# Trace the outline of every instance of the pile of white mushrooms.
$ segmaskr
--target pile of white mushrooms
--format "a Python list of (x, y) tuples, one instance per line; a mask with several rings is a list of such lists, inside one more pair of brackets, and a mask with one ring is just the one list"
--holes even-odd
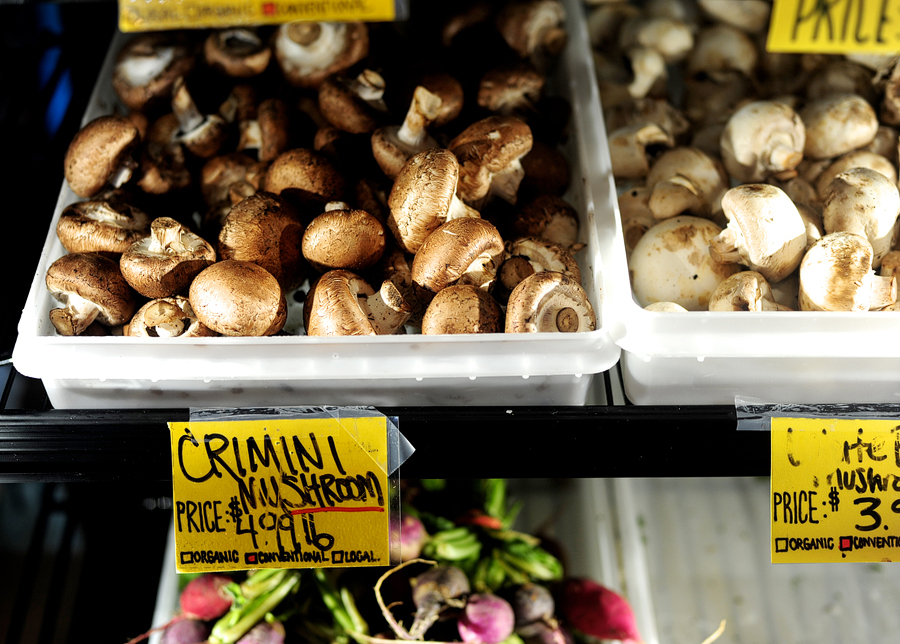
[(128, 41), (118, 55), (111, 83), (122, 107), (87, 124), (73, 139), (65, 159), (65, 177), (79, 200), (63, 211), (56, 231), (66, 253), (47, 270), (46, 287), (61, 304), (49, 317), (62, 335), (122, 334), (147, 337), (284, 335), (289, 304), (303, 303), (303, 333), (314, 335), (434, 334), (594, 330), (596, 321), (574, 257), (580, 249), (578, 212), (563, 198), (571, 179), (561, 145), (568, 133), (569, 104), (545, 90), (547, 77), (566, 43), (563, 8), (558, 0), (527, 0), (498, 5), (478, 2), (449, 8), (447, 15), (418, 21), (385, 24), (300, 22), (274, 27), (140, 34)]
[(661, 311), (707, 310), (720, 311), (853, 311), (896, 310), (898, 263), (898, 127), (900, 123), (900, 69), (894, 57), (781, 54), (768, 53), (764, 47), (772, 2), (765, 0), (651, 0), (639, 3), (620, 1), (592, 3), (588, 19), (609, 140), (634, 297), (640, 306)]

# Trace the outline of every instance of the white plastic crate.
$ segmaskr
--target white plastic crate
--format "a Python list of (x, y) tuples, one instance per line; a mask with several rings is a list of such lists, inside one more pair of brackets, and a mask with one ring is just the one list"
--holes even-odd
[[(609, 311), (604, 292), (603, 248), (615, 225), (610, 165), (582, 10), (575, 0), (567, 0), (569, 44), (551, 82), (554, 91), (569, 99), (573, 107), (571, 134), (564, 150), (572, 168), (571, 190), (564, 196), (582, 215), (582, 240), (588, 246), (579, 253), (583, 284), (597, 312), (597, 331), (569, 334), (506, 334), (442, 336), (400, 335), (396, 336), (323, 338), (303, 336), (255, 338), (151, 339), (112, 337), (63, 337), (56, 334), (47, 315), (57, 305), (44, 286), (45, 269), (64, 252), (54, 232), (62, 208), (78, 199), (64, 183), (21, 320), (13, 360), (19, 373), (42, 380), (52, 404), (58, 408), (109, 408), (193, 406), (273, 406), (289, 404), (473, 405), (585, 405), (594, 376), (616, 364), (620, 352), (607, 327)], [(116, 101), (109, 82), (113, 58), (126, 37), (119, 33), (112, 44), (83, 122), (113, 111)]]

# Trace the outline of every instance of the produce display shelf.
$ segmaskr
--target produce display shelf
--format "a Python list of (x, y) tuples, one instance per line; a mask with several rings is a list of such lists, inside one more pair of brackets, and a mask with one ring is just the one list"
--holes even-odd
[[(769, 474), (769, 433), (765, 431), (738, 431), (734, 406), (634, 406), (626, 404), (596, 404), (581, 406), (467, 407), (376, 407), (384, 414), (398, 417), (401, 431), (417, 450), (402, 468), (401, 476), (452, 477), (503, 477), (764, 476)], [(71, 410), (19, 405), (19, 386), (40, 389), (40, 382), (11, 373), (0, 413), (0, 482), (33, 480), (48, 481), (107, 480), (172, 480), (168, 422), (189, 420), (189, 409)], [(616, 371), (603, 375), (615, 399)], [(40, 398), (39, 391), (26, 395), (31, 402)], [(703, 457), (713, 447), (716, 458)]]

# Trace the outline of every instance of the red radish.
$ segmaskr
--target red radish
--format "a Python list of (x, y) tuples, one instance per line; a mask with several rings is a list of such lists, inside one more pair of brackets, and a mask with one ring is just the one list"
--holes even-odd
[(202, 620), (211, 620), (222, 616), (228, 611), (232, 603), (232, 597), (223, 589), (226, 585), (232, 582), (231, 578), (223, 574), (209, 573), (194, 578), (183, 589), (180, 596), (180, 605), (184, 613)]
[(458, 621), (458, 630), (462, 641), (471, 644), (497, 644), (508, 638), (513, 632), (515, 620), (513, 608), (507, 601), (496, 595), (489, 593), (476, 593), (469, 596), (462, 614)]
[(600, 639), (618, 640), (632, 644), (641, 644), (642, 640), (638, 631), (634, 614), (627, 600), (615, 592), (589, 579), (571, 578), (564, 581), (560, 600), (558, 604), (562, 609), (562, 615), (571, 627), (587, 635)]
[(401, 532), (400, 551), (401, 561), (405, 562), (419, 557), (424, 543), (428, 537), (425, 528), (420, 519), (411, 514), (403, 514), (401, 521)]
[(201, 620), (188, 618), (170, 624), (163, 633), (160, 639), (160, 644), (198, 644), (206, 641), (209, 635), (211, 630), (210, 626)]

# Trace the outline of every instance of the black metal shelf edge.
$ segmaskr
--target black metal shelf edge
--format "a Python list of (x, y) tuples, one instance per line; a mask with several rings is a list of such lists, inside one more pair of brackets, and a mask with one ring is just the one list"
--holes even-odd
[[(570, 407), (378, 407), (382, 413), (399, 418), (400, 431), (417, 450), (401, 469), (401, 476), (441, 478), (462, 477), (564, 477), (763, 476), (769, 473), (769, 432), (738, 430), (733, 406), (642, 407), (638, 406), (580, 406)], [(141, 480), (171, 480), (170, 438), (167, 422), (189, 421), (188, 409), (156, 410), (61, 410), (0, 412), (0, 481)]]

